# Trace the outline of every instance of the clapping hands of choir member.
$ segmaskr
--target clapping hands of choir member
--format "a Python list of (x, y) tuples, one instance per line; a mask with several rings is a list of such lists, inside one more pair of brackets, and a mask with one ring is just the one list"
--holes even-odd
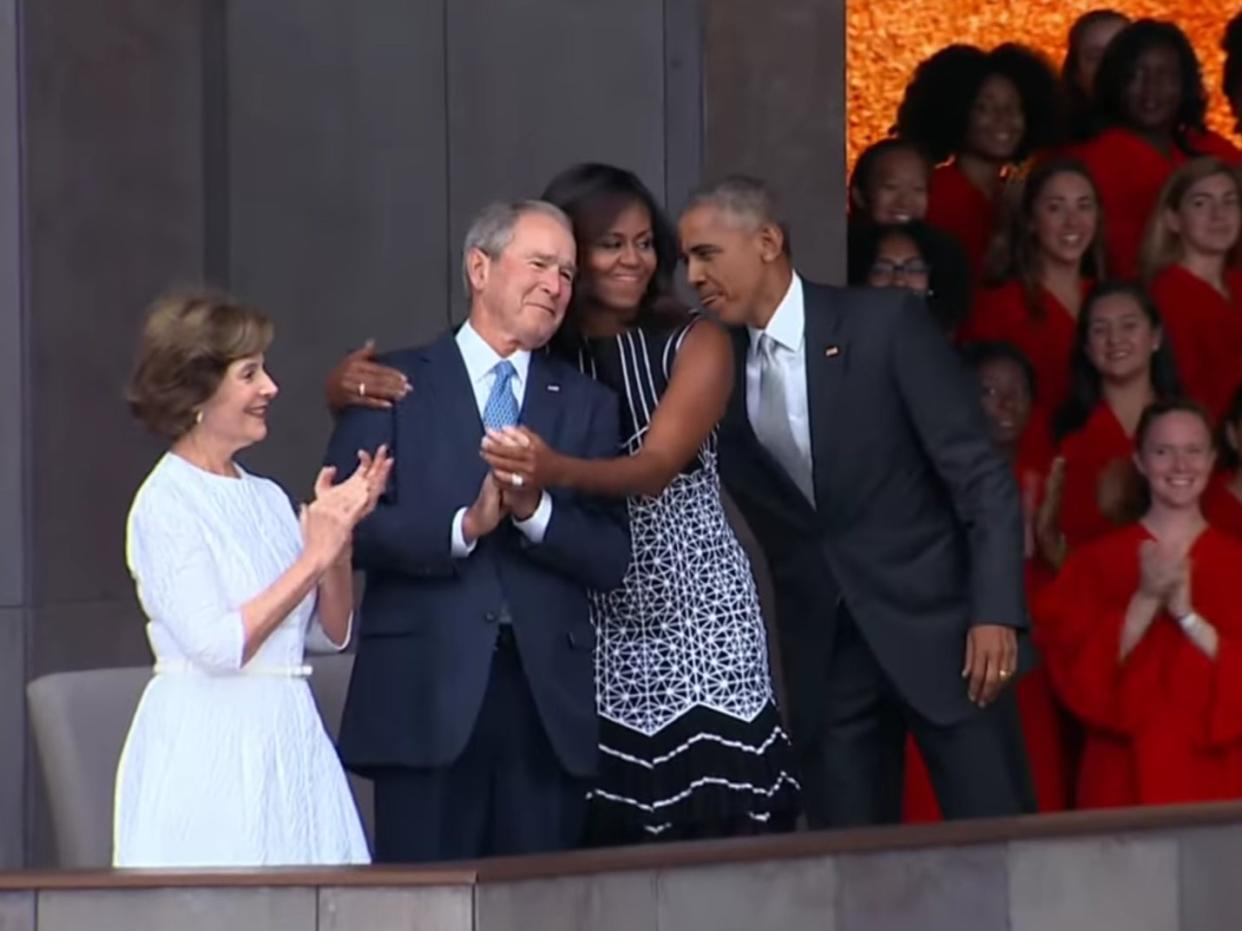
[(1060, 512), (1064, 489), (1066, 461), (1064, 457), (1059, 456), (1052, 462), (1046, 482), (1044, 498), (1037, 512), (1035, 520), (1035, 538), (1041, 556), (1052, 569), (1058, 570), (1065, 561), (1068, 551), (1065, 534), (1060, 529)]
[(1140, 584), (1128, 608), (1120, 647), (1122, 660), (1135, 648), (1162, 611), (1166, 611), (1179, 625), (1192, 642), (1210, 658), (1215, 658), (1219, 638), (1214, 627), (1194, 612), (1191, 594), (1191, 567), (1189, 553), (1192, 539), (1146, 541), (1140, 545)]
[(323, 572), (336, 564), (348, 566), (351, 552), (352, 533), (356, 525), (373, 511), (387, 483), (394, 462), (386, 446), (381, 445), (373, 456), (365, 451), (358, 452), (359, 464), (351, 476), (339, 484), (333, 484), (336, 472), (332, 466), (322, 468), (315, 482), (315, 496), (311, 503), (301, 508), (299, 520), (306, 553)]

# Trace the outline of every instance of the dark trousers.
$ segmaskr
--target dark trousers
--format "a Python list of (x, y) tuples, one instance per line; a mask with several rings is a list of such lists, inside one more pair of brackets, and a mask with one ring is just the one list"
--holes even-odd
[(1018, 815), (1035, 812), (1036, 805), (1012, 686), (991, 705), (952, 725), (940, 726), (929, 722), (903, 701), (858, 630), (848, 611), (841, 609), (836, 620), (837, 628), (828, 676), (829, 710), (827, 723), (819, 739), (803, 748), (803, 797), (810, 827), (821, 828), (896, 823), (902, 818), (906, 733), (912, 733), (924, 758), (945, 819)]
[(562, 850), (577, 846), (582, 836), (587, 783), (565, 773), (546, 735), (526, 679), (510, 629), (502, 628), (493, 660), (487, 692), (473, 732), (462, 754), (447, 767), (421, 769), (393, 767), (374, 774), (375, 861), (391, 863), (430, 862)]

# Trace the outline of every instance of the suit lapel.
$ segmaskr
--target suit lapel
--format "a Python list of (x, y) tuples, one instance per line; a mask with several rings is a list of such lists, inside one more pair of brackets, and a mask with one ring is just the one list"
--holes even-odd
[(428, 380), (428, 391), (433, 397), (430, 409), (436, 412), (435, 418), (437, 431), (443, 430), (454, 462), (461, 462), (462, 475), (477, 489), (488, 467), (480, 455), (483, 430), (473, 386), (454, 335), (450, 333), (431, 345), (427, 351), (426, 360), (433, 367), (434, 376)]
[(843, 460), (842, 451), (843, 387), (850, 359), (844, 339), (843, 315), (831, 304), (829, 289), (804, 281), (805, 339), (808, 414), (815, 486), (819, 510), (824, 513), (831, 507), (833, 490), (841, 488), (839, 482), (834, 481)]
[(531, 354), (527, 383), (519, 419), (520, 423), (542, 438), (550, 445), (554, 445), (560, 428), (563, 409), (562, 391), (563, 387), (555, 376), (552, 363), (546, 352), (537, 350)]

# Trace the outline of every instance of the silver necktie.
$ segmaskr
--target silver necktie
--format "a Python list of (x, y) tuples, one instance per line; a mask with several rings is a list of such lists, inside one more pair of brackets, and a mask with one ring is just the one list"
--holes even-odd
[(811, 463), (798, 448), (789, 420), (789, 414), (782, 374), (778, 357), (779, 344), (765, 332), (760, 337), (758, 346), (760, 367), (758, 411), (756, 434), (760, 442), (782, 466), (810, 503), (815, 504), (815, 497)]

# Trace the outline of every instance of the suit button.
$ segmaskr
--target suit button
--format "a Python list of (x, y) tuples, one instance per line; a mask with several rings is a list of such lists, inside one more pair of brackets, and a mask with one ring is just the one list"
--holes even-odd
[(493, 612), (487, 612), (484, 617), (485, 621), (490, 624), (494, 624), (498, 622), (498, 616)]

